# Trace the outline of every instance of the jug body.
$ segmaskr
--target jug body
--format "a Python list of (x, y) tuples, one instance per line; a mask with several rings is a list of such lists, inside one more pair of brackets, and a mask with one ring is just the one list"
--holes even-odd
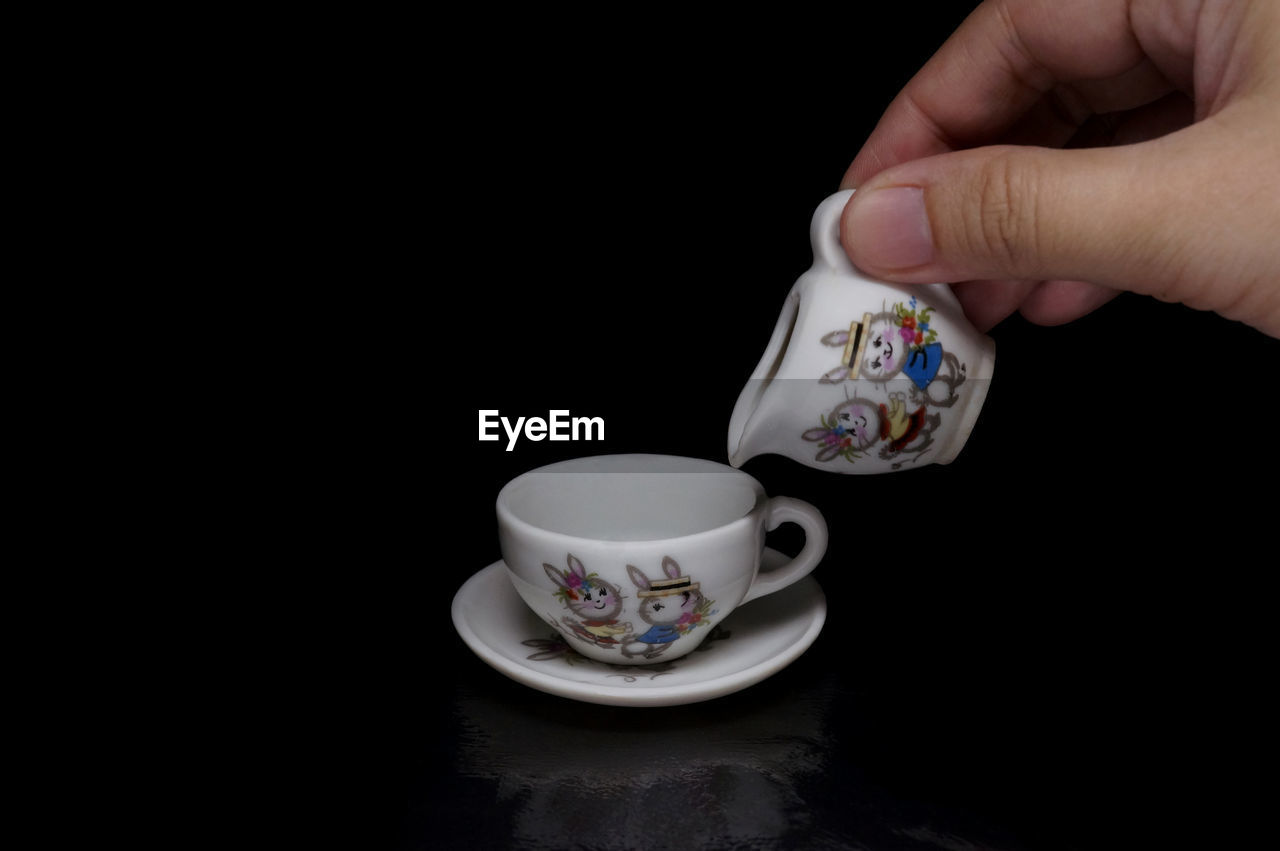
[(971, 432), (988, 391), (994, 368), (994, 341), (974, 329), (946, 284), (896, 285), (868, 278), (852, 266), (839, 243), (840, 216), (852, 190), (827, 198), (814, 214), (811, 230), (815, 263), (793, 285), (762, 359), (739, 396), (729, 427), (729, 456), (735, 467), (760, 454), (778, 454), (815, 468), (849, 474), (884, 473), (926, 463), (949, 463), (958, 455)]

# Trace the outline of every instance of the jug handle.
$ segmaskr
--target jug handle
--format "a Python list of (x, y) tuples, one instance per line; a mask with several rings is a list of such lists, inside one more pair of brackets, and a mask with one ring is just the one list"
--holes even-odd
[(842, 213), (848, 201), (856, 190), (850, 189), (841, 191), (826, 198), (816, 209), (813, 215), (810, 234), (814, 258), (837, 273), (844, 274), (857, 274), (843, 247), (840, 238)]
[[(841, 240), (841, 221), (844, 208), (856, 190), (850, 189), (835, 193), (823, 201), (815, 211), (811, 225), (811, 240), (814, 259), (838, 274), (869, 279), (854, 267), (843, 247)], [(927, 297), (937, 304), (944, 304), (954, 311), (962, 311), (961, 305), (949, 285), (945, 283), (895, 285), (905, 293), (930, 293)]]

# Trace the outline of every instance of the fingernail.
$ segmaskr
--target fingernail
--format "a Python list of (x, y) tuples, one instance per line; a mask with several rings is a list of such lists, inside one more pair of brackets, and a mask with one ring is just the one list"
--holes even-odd
[(872, 191), (864, 197), (855, 196), (846, 221), (846, 243), (853, 246), (852, 254), (856, 263), (875, 269), (890, 270), (907, 270), (933, 262), (934, 252), (931, 231), (921, 187), (889, 187)]

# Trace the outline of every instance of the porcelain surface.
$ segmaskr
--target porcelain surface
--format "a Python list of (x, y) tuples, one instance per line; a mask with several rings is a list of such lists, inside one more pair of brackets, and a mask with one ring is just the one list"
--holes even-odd
[(984, 401), (994, 369), (994, 341), (973, 329), (948, 285), (894, 285), (868, 278), (853, 267), (839, 242), (840, 216), (853, 191), (848, 190), (829, 197), (816, 209), (811, 226), (814, 265), (797, 280), (787, 298), (766, 351), (740, 395), (730, 420), (728, 452), (734, 467), (760, 454), (778, 454), (817, 469), (853, 474), (890, 472), (914, 465), (952, 462), (965, 444)]
[[(556, 628), (534, 614), (514, 591), (501, 560), (479, 571), (460, 588), (452, 603), (452, 619), (461, 638), (479, 658), (509, 678), (543, 692), (589, 703), (624, 706), (670, 706), (709, 700), (740, 691), (777, 673), (803, 654), (817, 638), (826, 620), (827, 604), (821, 587), (811, 575), (783, 590), (743, 606), (715, 627), (697, 651), (677, 659), (643, 667), (603, 663), (578, 654)], [(765, 549), (764, 561), (767, 568), (778, 568), (790, 559), (776, 550)]]
[[(605, 455), (576, 459), (542, 467), (517, 477), (503, 487), (496, 502), (500, 548), (512, 586), (538, 618), (552, 625), (575, 650), (602, 663), (644, 666), (660, 664), (693, 652), (738, 605), (784, 588), (810, 572), (826, 551), (827, 526), (820, 512), (810, 504), (786, 497), (769, 497), (756, 479), (726, 465), (702, 459), (652, 455)], [(767, 572), (760, 569), (767, 532), (789, 521), (804, 529), (806, 543), (796, 558)]]

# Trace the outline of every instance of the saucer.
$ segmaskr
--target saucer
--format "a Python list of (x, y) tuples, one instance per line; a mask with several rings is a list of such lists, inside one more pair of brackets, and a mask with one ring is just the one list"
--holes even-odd
[[(452, 603), (452, 619), (461, 638), (482, 660), (510, 678), (543, 692), (590, 703), (625, 706), (671, 706), (713, 699), (751, 686), (782, 670), (811, 646), (823, 627), (827, 609), (825, 595), (812, 575), (782, 590), (739, 607), (721, 622), (693, 653), (673, 660), (645, 666), (612, 665), (586, 658), (570, 648), (562, 635), (528, 608), (515, 591), (501, 560), (476, 573), (459, 589)], [(767, 547), (762, 560), (762, 571), (785, 564), (791, 558)]]

